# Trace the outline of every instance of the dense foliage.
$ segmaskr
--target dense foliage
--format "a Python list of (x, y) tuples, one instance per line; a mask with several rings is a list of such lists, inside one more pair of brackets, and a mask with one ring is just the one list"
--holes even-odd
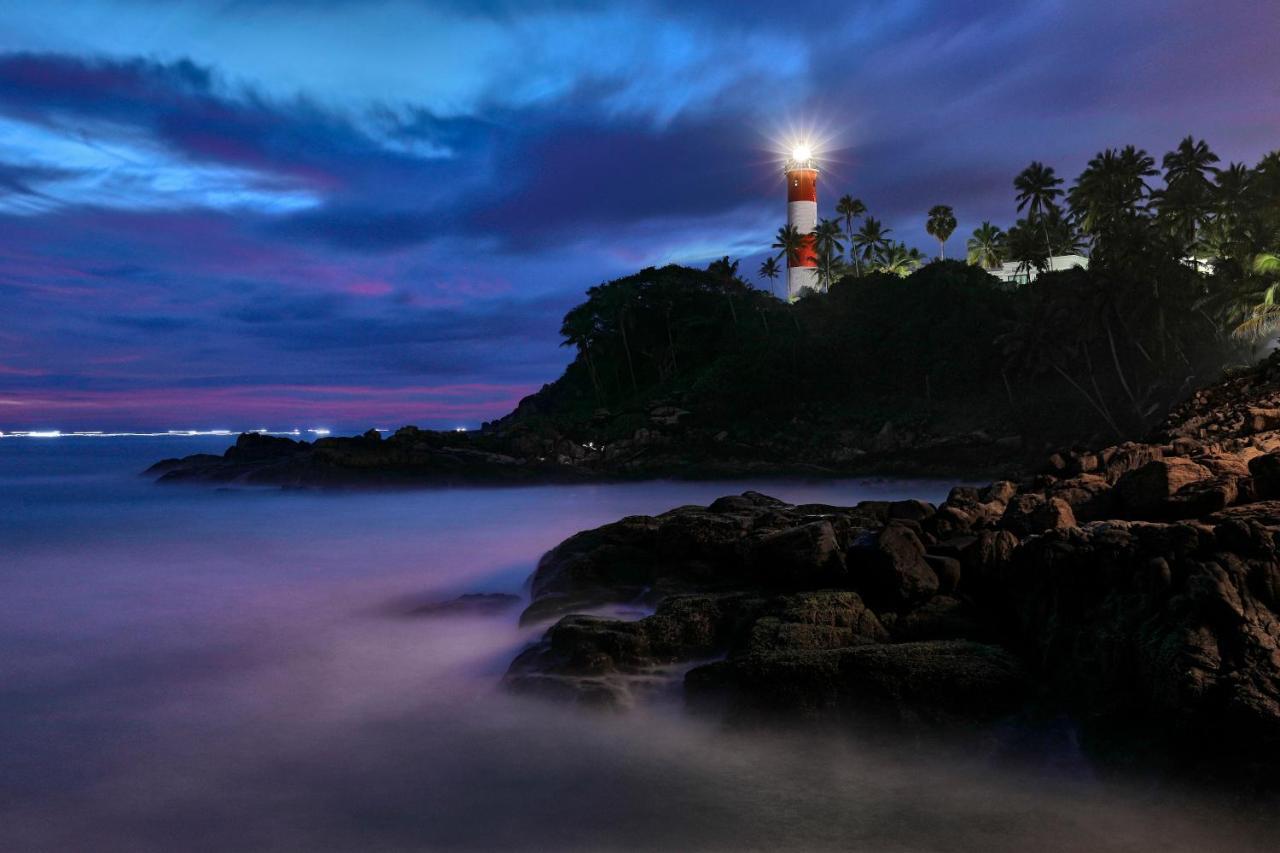
[(904, 279), (888, 272), (845, 277), (824, 293), (812, 293), (790, 305), (743, 283), (720, 261), (707, 271), (668, 265), (591, 288), (586, 301), (567, 314), (561, 333), (578, 354), (562, 378), (542, 391), (524, 414), (552, 419), (559, 429), (586, 428), (601, 409), (610, 411), (612, 428), (624, 432), (642, 424), (648, 407), (666, 402), (691, 410), (702, 424), (720, 425), (739, 434), (848, 430), (875, 432), (888, 420), (901, 427), (949, 431), (983, 429), (994, 435), (1020, 434), (1038, 441), (1064, 441), (1101, 433), (1128, 434), (1139, 430), (1194, 383), (1216, 376), (1229, 349), (1205, 316), (1190, 309), (1200, 294), (1200, 275), (1179, 263), (1153, 272), (1161, 287), (1158, 299), (1129, 304), (1120, 294), (1146, 291), (1147, 281), (1125, 282), (1082, 270), (1044, 275), (1032, 285), (1010, 289), (979, 268), (955, 261), (931, 263)]
[[(773, 286), (786, 263), (809, 240), (818, 256), (820, 289), (790, 304), (741, 281), (737, 262), (724, 257), (704, 271), (668, 265), (598, 286), (565, 319), (561, 334), (578, 355), (561, 379), (544, 389), (518, 416), (552, 419), (559, 429), (633, 430), (649, 407), (664, 402), (692, 410), (699, 422), (749, 435), (875, 431), (886, 422), (942, 433), (976, 429), (1050, 443), (1122, 438), (1141, 433), (1190, 390), (1251, 356), (1251, 348), (1280, 324), (1280, 153), (1271, 154), (1252, 169), (1236, 163), (1223, 168), (1207, 145), (1189, 137), (1160, 161), (1132, 146), (1100, 152), (1070, 187), (1050, 166), (1034, 162), (1012, 182), (1020, 220), (1006, 232), (985, 221), (966, 242), (968, 263), (924, 260), (919, 252), (896, 242), (861, 200), (845, 195), (811, 235), (781, 227), (759, 275)], [(938, 204), (928, 212), (927, 229), (943, 250), (957, 223), (952, 207)], [(1039, 274), (1030, 285), (1008, 286), (984, 271), (1009, 260)], [(1088, 254), (1090, 268), (1049, 273), (1050, 255)]]

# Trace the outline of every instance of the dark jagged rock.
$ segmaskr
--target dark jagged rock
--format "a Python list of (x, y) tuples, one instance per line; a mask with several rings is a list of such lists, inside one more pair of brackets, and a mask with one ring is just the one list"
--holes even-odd
[(658, 606), (656, 615), (633, 623), (568, 616), (513, 665), (509, 679), (516, 687), (552, 683), (560, 694), (614, 702), (630, 697), (629, 680), (683, 679), (689, 701), (739, 714), (794, 712), (930, 724), (987, 722), (1023, 710), (1070, 714), (1088, 725), (1091, 742), (1114, 750), (1127, 741), (1096, 733), (1141, 730), (1156, 752), (1203, 767), (1274, 768), (1280, 752), (1280, 357), (1200, 393), (1161, 425), (1149, 442), (1056, 454), (1041, 475), (1022, 481), (958, 487), (938, 507), (916, 502), (868, 502), (855, 507), (793, 506), (753, 493), (722, 498), (708, 507), (683, 507), (659, 516), (632, 518), (572, 537), (545, 557), (534, 577), (530, 614), (564, 613), (586, 604), (639, 600)]
[(428, 603), (416, 606), (410, 611), (410, 615), (431, 616), (457, 616), (498, 613), (510, 610), (523, 601), (519, 596), (503, 593), (470, 593), (448, 600)]
[(1028, 689), (1020, 662), (1010, 653), (996, 646), (961, 640), (886, 644), (861, 644), (831, 649), (791, 651), (737, 658), (700, 667), (690, 671), (684, 684), (694, 704), (727, 704), (734, 715), (777, 712), (834, 713), (905, 723), (954, 723), (960, 721), (989, 721), (1011, 713), (1021, 706)]

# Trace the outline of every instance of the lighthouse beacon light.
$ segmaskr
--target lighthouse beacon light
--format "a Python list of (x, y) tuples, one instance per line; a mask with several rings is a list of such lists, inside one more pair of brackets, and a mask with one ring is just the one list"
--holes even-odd
[(800, 247), (787, 260), (788, 299), (793, 301), (799, 297), (805, 288), (818, 289), (817, 256), (814, 243), (813, 232), (817, 224), (817, 186), (818, 170), (813, 162), (813, 152), (809, 142), (801, 141), (790, 146), (790, 155), (784, 169), (788, 194), (787, 224), (795, 228), (802, 236)]

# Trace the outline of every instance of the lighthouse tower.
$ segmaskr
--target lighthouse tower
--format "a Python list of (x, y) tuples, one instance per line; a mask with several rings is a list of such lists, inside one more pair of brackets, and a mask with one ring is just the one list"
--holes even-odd
[(794, 257), (788, 257), (788, 298), (793, 301), (800, 296), (803, 288), (818, 289), (817, 258), (812, 233), (817, 224), (817, 187), (818, 169), (813, 165), (811, 151), (806, 145), (800, 145), (793, 149), (785, 168), (788, 197), (788, 209), (787, 224), (794, 227), (803, 237), (803, 244)]

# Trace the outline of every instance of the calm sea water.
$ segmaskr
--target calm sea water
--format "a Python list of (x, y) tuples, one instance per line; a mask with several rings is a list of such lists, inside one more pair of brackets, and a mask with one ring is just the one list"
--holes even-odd
[(165, 456), (221, 449), (225, 438), (0, 440), (0, 850), (391, 850), (431, 848), (1007, 850), (1275, 849), (1275, 815), (1160, 786), (1104, 780), (1068, 753), (1043, 761), (823, 732), (745, 733), (687, 717), (673, 698), (623, 714), (592, 713), (510, 697), (496, 685), (512, 655), (536, 633), (516, 628), (516, 614), (427, 620), (404, 615), (413, 603), (471, 592), (519, 591), (540, 554), (571, 533), (633, 513), (649, 513), (754, 487), (793, 501), (849, 503), (868, 497), (941, 497), (944, 485), (925, 482), (662, 483), (339, 494), (159, 488), (136, 475), (148, 463)]

